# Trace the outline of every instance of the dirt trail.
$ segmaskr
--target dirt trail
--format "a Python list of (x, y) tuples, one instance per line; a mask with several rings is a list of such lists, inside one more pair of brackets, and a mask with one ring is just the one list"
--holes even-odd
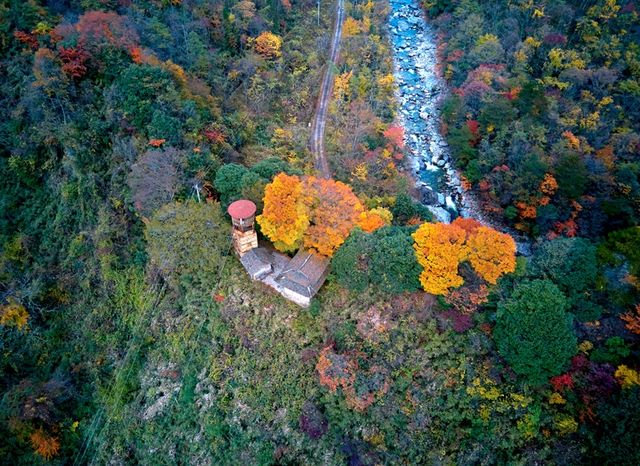
[(324, 149), (324, 139), (327, 111), (330, 98), (331, 98), (333, 85), (333, 66), (338, 57), (344, 17), (344, 0), (338, 0), (337, 7), (337, 11), (330, 51), (329, 59), (322, 82), (316, 110), (313, 121), (311, 126), (312, 132), (310, 147), (314, 157), (314, 165), (324, 178), (331, 178), (331, 173)]

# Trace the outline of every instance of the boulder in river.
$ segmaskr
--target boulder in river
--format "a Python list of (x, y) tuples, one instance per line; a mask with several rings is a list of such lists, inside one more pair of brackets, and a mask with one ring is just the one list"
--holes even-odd
[(403, 19), (398, 22), (397, 28), (400, 32), (404, 32), (410, 29), (411, 26), (410, 25), (407, 21)]
[(427, 187), (423, 187), (423, 189), (421, 189), (421, 200), (423, 204), (428, 205), (435, 205), (438, 203), (438, 199), (437, 194), (431, 189)]
[(437, 221), (444, 223), (451, 223), (451, 213), (441, 207), (428, 205), (430, 206), (426, 206), (433, 215)]

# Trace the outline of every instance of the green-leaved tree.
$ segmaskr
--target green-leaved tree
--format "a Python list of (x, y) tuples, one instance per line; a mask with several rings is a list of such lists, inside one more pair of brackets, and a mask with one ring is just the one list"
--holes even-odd
[(516, 287), (510, 297), (499, 303), (496, 318), (494, 337), (499, 351), (516, 373), (535, 385), (543, 385), (550, 377), (560, 374), (566, 367), (570, 359), (576, 352), (577, 341), (572, 326), (572, 316), (566, 312), (569, 306), (568, 300), (556, 285), (546, 280), (535, 280), (523, 283)]

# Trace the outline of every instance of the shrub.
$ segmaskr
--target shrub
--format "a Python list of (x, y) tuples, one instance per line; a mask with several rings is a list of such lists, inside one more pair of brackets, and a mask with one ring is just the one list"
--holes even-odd
[(369, 253), (372, 249), (373, 245), (373, 236), (355, 228), (345, 242), (337, 251), (332, 260), (332, 269), (339, 283), (350, 290), (360, 292), (365, 290), (370, 285), (370, 260)]
[(609, 363), (613, 363), (615, 364), (630, 355), (630, 350), (627, 346), (623, 338), (616, 336), (607, 339), (604, 346), (596, 349), (591, 353), (591, 360), (595, 362)]
[(553, 283), (545, 280), (535, 280), (520, 284), (513, 292), (511, 296), (499, 303), (496, 315), (496, 324), (494, 336), (499, 351), (516, 373), (524, 377), (532, 384), (541, 385), (551, 377), (560, 374), (567, 365), (570, 359), (576, 352), (577, 341), (571, 325), (571, 317), (566, 312), (568, 305), (567, 299)]
[(181, 156), (185, 155), (171, 147), (164, 150), (150, 150), (141, 155), (139, 159), (132, 166), (127, 180), (131, 193), (133, 202), (136, 209), (142, 216), (148, 216), (154, 211), (163, 205), (171, 201), (177, 191), (179, 183), (178, 170)]
[(275, 157), (271, 157), (263, 160), (255, 164), (250, 170), (261, 177), (271, 181), (276, 174), (283, 172), (292, 175), (302, 175), (301, 171), (292, 168), (287, 162)]
[(217, 171), (214, 183), (216, 190), (220, 193), (222, 203), (228, 203), (236, 200), (240, 197), (243, 184), (243, 178), (249, 172), (247, 168), (238, 164), (232, 163), (230, 164), (225, 164)]
[(597, 433), (591, 440), (591, 447), (593, 451), (595, 461), (599, 460), (602, 464), (621, 465), (635, 465), (640, 464), (640, 451), (637, 447), (637, 440), (640, 436), (640, 418), (637, 414), (640, 409), (640, 385), (621, 391), (618, 396), (606, 399), (607, 402), (599, 404), (596, 411), (599, 423), (597, 427)]
[(322, 437), (328, 430), (328, 421), (324, 415), (312, 401), (306, 401), (303, 406), (299, 419), (299, 428), (312, 439), (317, 439)]
[(634, 275), (640, 275), (640, 226), (636, 226), (627, 229), (615, 231), (608, 235), (607, 239), (601, 246), (598, 252), (602, 261), (608, 264), (617, 265), (621, 265), (620, 255), (628, 260), (631, 267), (631, 273)]
[(413, 250), (413, 241), (410, 235), (410, 230), (399, 227), (384, 227), (370, 234), (366, 233), (359, 229), (354, 230), (347, 240), (337, 251), (332, 262), (332, 267), (338, 281), (343, 286), (353, 291), (364, 291), (369, 285), (374, 286), (386, 293), (399, 293), (418, 290), (421, 286), (418, 279), (420, 268)]
[(529, 272), (534, 276), (553, 281), (571, 300), (571, 311), (579, 321), (592, 321), (598, 319), (602, 313), (602, 308), (593, 301), (590, 291), (594, 288), (598, 273), (596, 248), (589, 240), (581, 238), (559, 238), (542, 244), (533, 257), (529, 266)]
[(373, 248), (369, 250), (370, 256), (370, 281), (372, 285), (376, 286), (382, 291), (388, 293), (399, 293), (411, 291), (416, 291), (420, 289), (419, 275), (421, 270), (413, 249), (413, 240), (408, 229), (397, 227), (385, 227), (373, 233)]
[(158, 107), (158, 100), (167, 99), (169, 95), (175, 96), (177, 92), (171, 73), (163, 69), (147, 65), (133, 65), (123, 71), (115, 84), (116, 90), (116, 100), (118, 104), (118, 108), (129, 122), (136, 128), (140, 130), (152, 121), (154, 112)]
[(189, 279), (211, 283), (219, 272), (222, 257), (228, 250), (230, 243), (229, 228), (223, 219), (223, 215), (219, 204), (197, 203), (169, 203), (156, 212), (146, 225), (145, 236), (148, 243), (148, 251), (151, 263), (159, 269), (171, 285), (178, 285), (182, 279)]
[(395, 203), (391, 210), (393, 217), (394, 225), (405, 225), (410, 220), (416, 218), (425, 221), (431, 221), (433, 217), (428, 209), (420, 203), (416, 202), (406, 193), (397, 195)]
[(581, 238), (559, 238), (542, 244), (533, 257), (529, 269), (532, 274), (538, 277), (551, 280), (565, 293), (581, 292), (592, 286), (595, 281), (598, 271), (597, 266), (596, 249), (589, 240)]

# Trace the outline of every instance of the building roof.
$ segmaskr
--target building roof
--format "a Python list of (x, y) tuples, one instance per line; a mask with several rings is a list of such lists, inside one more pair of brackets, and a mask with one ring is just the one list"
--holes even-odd
[(245, 199), (236, 201), (229, 205), (227, 211), (232, 218), (241, 219), (245, 219), (250, 217), (254, 215), (256, 211), (256, 205), (251, 201)]
[(299, 250), (297, 254), (293, 257), (287, 266), (276, 279), (281, 286), (301, 295), (310, 298), (314, 296), (320, 288), (324, 282), (328, 273), (329, 259), (319, 255), (303, 250)]
[(329, 259), (309, 252), (300, 250), (292, 259), (268, 246), (260, 246), (245, 253), (240, 260), (245, 269), (252, 279), (260, 281), (274, 289), (286, 298), (304, 307), (308, 307), (313, 297), (318, 291), (327, 277), (329, 269)]
[(264, 276), (273, 272), (276, 261), (276, 257), (267, 250), (263, 248), (254, 248), (243, 255), (240, 260), (249, 275), (255, 280), (261, 280)]

